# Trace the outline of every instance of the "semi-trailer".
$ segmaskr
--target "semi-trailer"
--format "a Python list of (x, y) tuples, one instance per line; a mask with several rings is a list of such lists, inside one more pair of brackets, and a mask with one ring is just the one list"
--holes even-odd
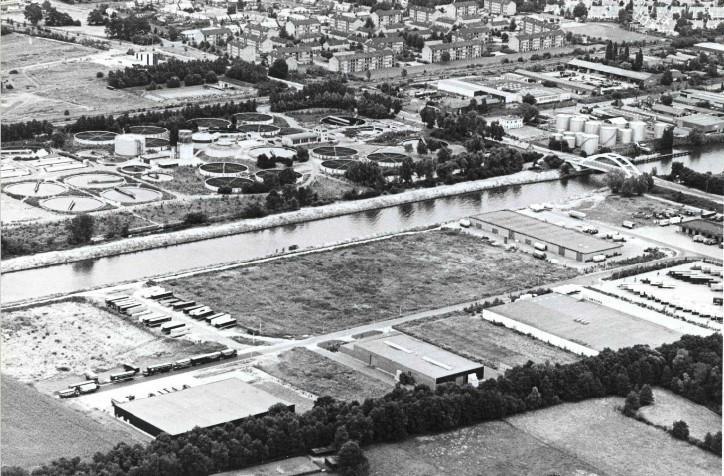
[(196, 305), (189, 307), (183, 309), (183, 313), (188, 314), (193, 311), (199, 309), (207, 307), (206, 305), (200, 304), (197, 303)]
[(195, 319), (201, 319), (213, 314), (214, 314), (214, 310), (207, 306), (203, 307), (195, 310), (189, 313), (189, 316)]
[(228, 315), (227, 313), (218, 313), (210, 315), (204, 317), (204, 320), (208, 323), (217, 318), (222, 317)]
[(224, 316), (226, 317), (221, 317), (214, 320), (209, 323), (215, 327), (215, 328), (222, 329), (228, 328), (236, 326), (236, 319), (229, 316)]
[(162, 325), (163, 323), (171, 321), (172, 318), (169, 316), (161, 316), (156, 318), (150, 319), (146, 321), (145, 325), (149, 327), (158, 327)]
[(111, 382), (120, 382), (124, 381), (133, 380), (134, 379), (137, 372), (133, 371), (125, 371), (127, 372), (122, 372), (114, 374), (111, 374), (110, 377)]
[(175, 321), (171, 321), (171, 322), (166, 323), (161, 326), (161, 332), (165, 334), (169, 334), (175, 329), (186, 327), (186, 324), (182, 322)]
[(187, 301), (182, 301), (171, 305), (171, 307), (175, 310), (182, 310), (188, 307), (194, 306), (197, 303), (194, 301), (189, 301), (191, 300)]
[(152, 365), (147, 367), (143, 372), (143, 376), (148, 376), (157, 374), (162, 373), (170, 372), (173, 368), (173, 363), (164, 363), (162, 364)]

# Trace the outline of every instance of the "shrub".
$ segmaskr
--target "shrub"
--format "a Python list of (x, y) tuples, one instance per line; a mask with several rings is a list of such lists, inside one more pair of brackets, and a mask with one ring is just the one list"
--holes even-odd
[(104, 73), (99, 71), (99, 72), (96, 73), (96, 78), (100, 78), (99, 79), (104, 77)]
[(639, 402), (641, 406), (647, 406), (653, 404), (654, 398), (651, 386), (647, 384), (642, 386), (638, 396)]
[(184, 223), (188, 225), (194, 225), (206, 223), (208, 221), (208, 217), (204, 213), (200, 212), (189, 212), (184, 218)]
[(641, 405), (639, 399), (637, 392), (632, 391), (626, 396), (625, 404), (623, 409), (623, 413), (628, 416), (632, 416), (636, 414)]
[(681, 440), (688, 440), (689, 434), (689, 428), (687, 423), (684, 420), (674, 421), (671, 434), (674, 438)]

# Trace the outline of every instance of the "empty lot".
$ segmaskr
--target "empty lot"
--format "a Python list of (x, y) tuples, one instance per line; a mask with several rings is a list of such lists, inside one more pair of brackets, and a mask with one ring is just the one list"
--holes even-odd
[(403, 314), (491, 296), (535, 285), (540, 282), (551, 282), (575, 276), (573, 270), (541, 261), (524, 254), (512, 254), (490, 246), (473, 236), (437, 231), (395, 237), (369, 243), (279, 260), (255, 266), (246, 266), (169, 281), (165, 284), (184, 295), (192, 296), (216, 309), (231, 313), (242, 324), (256, 329), (262, 322), (262, 333), (272, 335), (291, 335), (296, 336), (342, 329), (358, 324), (394, 317)]

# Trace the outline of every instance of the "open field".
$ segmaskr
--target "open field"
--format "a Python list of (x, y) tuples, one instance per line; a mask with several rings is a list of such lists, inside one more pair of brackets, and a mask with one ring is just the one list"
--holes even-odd
[(216, 193), (204, 187), (204, 181), (196, 172), (196, 167), (178, 167), (173, 170), (173, 180), (155, 185), (171, 192), (187, 195), (198, 195), (200, 194), (207, 195)]
[(301, 389), (319, 396), (331, 396), (338, 399), (347, 401), (356, 400), (360, 401), (369, 397), (381, 397), (392, 389), (383, 383), (353, 370), (305, 348), (295, 348), (279, 355), (277, 362), (264, 362), (259, 365), (264, 371)]
[(263, 204), (264, 197), (257, 195), (217, 195), (202, 199), (176, 200), (161, 202), (156, 202), (135, 207), (134, 212), (153, 223), (173, 223), (183, 221), (186, 215), (193, 212), (200, 212), (210, 218), (232, 218), (240, 216), (246, 207), (256, 204)]
[(606, 348), (617, 349), (638, 344), (647, 344), (653, 348), (665, 343), (676, 341), (681, 337), (681, 333), (640, 318), (588, 301), (582, 301), (552, 292), (529, 300), (519, 300), (513, 303), (491, 308), (490, 311), (559, 337), (599, 351)]
[(624, 416), (614, 408), (624, 402), (619, 398), (607, 398), (562, 405), (440, 434), (413, 438), (398, 444), (376, 446), (365, 451), (370, 461), (371, 475), (425, 476), (482, 475), (488, 476), (531, 475), (590, 476), (605, 475), (648, 476), (677, 475), (698, 476), (721, 474), (721, 459), (690, 444), (676, 440), (660, 430)]
[(714, 434), (722, 429), (722, 417), (707, 408), (664, 389), (654, 388), (654, 404), (640, 408), (640, 414), (647, 420), (655, 424), (671, 428), (674, 421), (683, 420), (688, 424), (691, 436), (703, 440), (707, 432)]
[(319, 466), (315, 465), (308, 456), (300, 456), (251, 467), (245, 469), (219, 473), (215, 476), (293, 476), (309, 474), (314, 474), (319, 470)]
[(323, 201), (335, 201), (340, 199), (344, 193), (355, 189), (359, 191), (365, 191), (366, 187), (355, 186), (342, 180), (318, 174), (310, 186), (313, 192), (318, 194), (319, 199)]
[(31, 387), (22, 384), (4, 374), (1, 379), (2, 409), (2, 432), (3, 465), (29, 467), (39, 465), (61, 457), (79, 457), (87, 458), (99, 451), (107, 451), (121, 441), (131, 444), (148, 441), (143, 435), (110, 417), (97, 416), (103, 420), (98, 422), (92, 417), (72, 408), (67, 404), (42, 394)]
[(117, 367), (121, 360), (131, 361), (140, 366), (161, 360), (172, 360), (203, 352), (207, 346), (194, 344), (188, 341), (165, 338), (86, 301), (64, 301), (2, 313), (2, 371), (24, 382), (42, 380), (59, 376), (81, 375), (88, 369), (100, 372)]
[(302, 335), (347, 328), (351, 326), (413, 312), (495, 295), (535, 285), (540, 282), (551, 282), (575, 276), (573, 270), (538, 260), (523, 254), (510, 254), (501, 249), (488, 246), (475, 237), (456, 233), (435, 231), (395, 237), (369, 243), (275, 261), (256, 266), (246, 266), (169, 281), (167, 285), (182, 294), (192, 296), (211, 306), (232, 314), (241, 324), (255, 328), (262, 322), (262, 333), (274, 335)]
[(56, 61), (63, 59), (75, 58), (97, 53), (96, 49), (76, 44), (62, 42), (15, 33), (2, 36), (2, 41), (0, 65), (3, 74), (7, 74), (10, 70), (40, 63)]
[(636, 476), (641, 475), (666, 475), (711, 476), (721, 474), (721, 458), (688, 443), (673, 439), (670, 435), (658, 429), (622, 415), (615, 407), (623, 405), (623, 398), (606, 398), (589, 400), (573, 404), (566, 404), (513, 417), (506, 419), (515, 427), (550, 445), (554, 446), (591, 464), (604, 474)]
[(505, 327), (496, 325), (479, 317), (466, 314), (460, 314), (445, 318), (425, 321), (413, 321), (396, 327), (400, 330), (418, 338), (464, 356), (502, 370), (499, 364), (503, 364), (502, 368), (523, 365), (530, 360), (537, 363), (551, 362), (564, 364), (574, 362), (580, 359), (576, 355), (532, 338), (525, 336)]
[(614, 23), (576, 23), (570, 22), (561, 25), (561, 29), (566, 32), (570, 31), (574, 34), (581, 34), (586, 35), (592, 38), (601, 38), (605, 40), (609, 39), (613, 41), (628, 41), (626, 42), (646, 40), (650, 42), (657, 41), (662, 41), (655, 37), (646, 35), (636, 32), (627, 30)]
[(582, 201), (575, 209), (582, 212), (586, 213), (586, 218), (617, 226), (621, 226), (622, 221), (628, 220), (632, 221), (641, 226), (648, 225), (655, 225), (654, 212), (660, 212), (669, 208), (678, 208), (674, 206), (669, 206), (663, 202), (646, 197), (623, 197), (615, 195), (607, 195), (604, 200), (595, 199)]

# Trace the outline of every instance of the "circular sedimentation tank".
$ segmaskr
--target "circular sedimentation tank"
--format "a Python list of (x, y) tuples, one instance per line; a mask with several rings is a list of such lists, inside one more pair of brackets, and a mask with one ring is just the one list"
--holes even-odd
[(118, 134), (110, 131), (83, 131), (74, 134), (74, 143), (78, 145), (88, 145), (93, 146), (110, 145), (114, 145), (115, 139)]
[(331, 175), (344, 175), (346, 171), (352, 164), (356, 162), (355, 160), (343, 159), (332, 159), (324, 161), (320, 164), (320, 168), (322, 172)]
[(242, 164), (231, 162), (210, 162), (199, 166), (198, 171), (200, 175), (207, 177), (238, 177), (244, 174), (248, 171), (248, 167)]
[(291, 148), (283, 147), (264, 146), (253, 148), (248, 152), (249, 156), (256, 159), (263, 154), (269, 158), (273, 157), (289, 159), (293, 158), (297, 153), (295, 149)]
[(256, 123), (252, 124), (243, 124), (237, 127), (237, 131), (245, 133), (257, 134), (263, 137), (271, 137), (275, 136), (279, 134), (280, 128), (272, 125), (264, 124), (259, 124)]
[(41, 198), (50, 197), (62, 194), (68, 190), (66, 186), (55, 182), (29, 181), (24, 181), (11, 184), (4, 187), (3, 190), (6, 194), (27, 197)]
[(83, 189), (102, 189), (120, 186), (125, 184), (125, 178), (119, 175), (115, 174), (99, 172), (91, 172), (93, 173), (77, 174), (66, 177), (62, 180), (68, 185)]
[(274, 119), (271, 115), (262, 113), (252, 112), (243, 112), (234, 114), (234, 118), (237, 120), (237, 125), (241, 123), (246, 124), (272, 124)]
[(192, 139), (193, 143), (198, 144), (209, 144), (215, 141), (219, 136), (217, 133), (212, 133), (204, 131), (199, 131), (201, 132), (196, 132), (192, 134)]
[(53, 211), (63, 213), (83, 213), (95, 211), (104, 208), (106, 204), (102, 201), (96, 198), (83, 196), (60, 196), (58, 197), (48, 198), (39, 202), (39, 205), (43, 208)]
[(339, 127), (360, 126), (365, 124), (367, 122), (362, 119), (350, 116), (344, 116), (330, 115), (322, 118), (320, 122), (327, 125)]
[(205, 188), (212, 191), (217, 192), (222, 188), (226, 188), (230, 189), (230, 192), (235, 194), (242, 193), (244, 185), (250, 185), (255, 182), (251, 179), (239, 177), (213, 177), (205, 180)]
[(187, 121), (187, 124), (195, 125), (199, 130), (210, 129), (226, 129), (231, 125), (231, 121), (221, 118), (195, 118)]
[(173, 175), (171, 174), (159, 172), (152, 172), (152, 171), (144, 174), (140, 177), (144, 180), (152, 182), (168, 182), (173, 180)]
[(128, 128), (127, 132), (131, 134), (142, 135), (148, 139), (153, 138), (164, 139), (169, 140), (169, 130), (163, 127), (151, 125), (140, 125), (138, 126), (132, 126)]
[(240, 146), (233, 139), (225, 138), (219, 138), (217, 141), (210, 144), (204, 149), (204, 154), (209, 157), (214, 158), (222, 158), (235, 157), (241, 150)]
[(356, 149), (348, 147), (323, 146), (317, 147), (311, 150), (311, 156), (315, 158), (323, 160), (340, 159), (353, 159), (357, 157), (358, 152)]
[(151, 169), (151, 167), (147, 165), (135, 164), (131, 165), (128, 165), (117, 168), (120, 172), (135, 175), (144, 173)]
[(110, 154), (109, 151), (102, 149), (87, 149), (76, 152), (76, 155), (80, 158), (86, 160), (90, 160), (97, 161), (108, 158)]
[(160, 191), (136, 186), (125, 186), (121, 187), (118, 187), (101, 192), (100, 195), (107, 200), (121, 204), (137, 204), (150, 202), (160, 200), (163, 195)]
[[(283, 171), (288, 169), (267, 169), (265, 170), (261, 170), (254, 174), (255, 179), (260, 182), (264, 181), (265, 177), (272, 175), (279, 175)], [(302, 177), (301, 173), (294, 171), (295, 176), (297, 181)]]
[(369, 154), (366, 158), (371, 161), (378, 163), (382, 167), (396, 167), (400, 165), (408, 156), (404, 154), (395, 152), (377, 152), (375, 153)]

